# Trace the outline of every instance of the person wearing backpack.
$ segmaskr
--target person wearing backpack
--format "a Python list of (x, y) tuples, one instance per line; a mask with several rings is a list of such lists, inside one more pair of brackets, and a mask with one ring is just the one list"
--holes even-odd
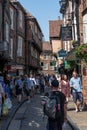
[(62, 92), (58, 91), (59, 84), (58, 79), (57, 81), (56, 79), (52, 81), (51, 84), (51, 92), (47, 94), (46, 92), (45, 97), (47, 98), (48, 96), (48, 99), (44, 100), (47, 102), (44, 103), (44, 107), (43, 111), (44, 109), (44, 114), (48, 116), (47, 129), (48, 130), (62, 130), (62, 126), (65, 121), (67, 121), (67, 117), (66, 106), (66, 98), (64, 94)]

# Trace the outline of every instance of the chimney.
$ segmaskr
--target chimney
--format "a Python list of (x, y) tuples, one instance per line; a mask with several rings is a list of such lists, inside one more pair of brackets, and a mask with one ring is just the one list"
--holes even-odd
[(58, 16), (58, 20), (60, 20), (60, 16)]
[(9, 0), (12, 2), (17, 2), (17, 0)]

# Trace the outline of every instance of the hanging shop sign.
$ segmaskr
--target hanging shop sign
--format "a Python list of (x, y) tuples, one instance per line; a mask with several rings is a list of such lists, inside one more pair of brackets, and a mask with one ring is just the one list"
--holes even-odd
[(72, 40), (72, 26), (64, 26), (66, 27), (61, 27), (61, 37), (62, 41), (68, 41)]
[(65, 69), (69, 69), (70, 67), (70, 65), (68, 61), (64, 61), (64, 65)]
[(64, 49), (60, 49), (62, 50), (58, 51), (58, 57), (65, 57), (66, 55), (66, 51)]

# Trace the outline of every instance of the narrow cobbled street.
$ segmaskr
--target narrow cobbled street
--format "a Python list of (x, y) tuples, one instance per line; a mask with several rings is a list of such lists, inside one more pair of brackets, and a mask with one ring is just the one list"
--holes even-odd
[(35, 95), (35, 97), (31, 99), (31, 102), (30, 103), (26, 102), (27, 108), (25, 112), (24, 117), (21, 122), (21, 130), (45, 130), (46, 128), (46, 123), (47, 119), (45, 118), (43, 121), (43, 115), (41, 106), (40, 101), (41, 98), (39, 97), (41, 96)]
[[(44, 120), (43, 120), (43, 116), (42, 107), (40, 103), (41, 99), (41, 96), (39, 95), (35, 95), (35, 97), (31, 99), (31, 102), (29, 103), (26, 102), (26, 104), (27, 108), (25, 112), (24, 117), (21, 122), (21, 126), (20, 130), (46, 130), (47, 117), (44, 118)], [(67, 126), (66, 130), (71, 130), (71, 129), (67, 124)]]

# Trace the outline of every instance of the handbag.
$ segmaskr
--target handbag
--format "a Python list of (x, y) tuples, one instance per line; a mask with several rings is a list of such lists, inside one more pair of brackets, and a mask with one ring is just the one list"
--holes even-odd
[(8, 113), (8, 108), (4, 102), (3, 106), (2, 111), (3, 116), (6, 116)]
[(12, 107), (12, 103), (10, 99), (11, 98), (6, 98), (5, 101), (6, 102), (4, 102), (8, 109), (11, 109)]

